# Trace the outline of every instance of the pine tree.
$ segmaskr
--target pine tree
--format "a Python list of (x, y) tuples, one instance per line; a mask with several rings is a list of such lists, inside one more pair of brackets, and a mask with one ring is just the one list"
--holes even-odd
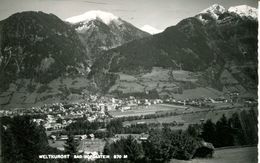
[(42, 154), (46, 154), (46, 151), (49, 149), (47, 137), (43, 127), (42, 126), (38, 126), (35, 122), (33, 122), (29, 116), (22, 116), (18, 117), (10, 118), (8, 123), (4, 123), (6, 127), (1, 129), (1, 140), (4, 140), (1, 147), (2, 147), (2, 155), (4, 156), (3, 161), (6, 162), (15, 162), (19, 159), (19, 162), (41, 162), (41, 160), (39, 160), (39, 155)]
[(69, 160), (68, 158), (68, 163), (75, 163), (80, 162), (76, 159), (74, 159), (74, 155), (76, 155), (77, 154), (78, 142), (75, 141), (74, 136), (75, 135), (70, 134), (69, 133), (68, 138), (64, 146), (65, 150), (65, 153), (70, 155)]
[(133, 162), (135, 162), (139, 160), (143, 157), (144, 154), (141, 144), (138, 143), (134, 138), (135, 137), (130, 136), (129, 135), (125, 141), (124, 146), (124, 151), (127, 156), (128, 154), (128, 159)]
[(229, 123), (228, 122), (228, 121), (225, 115), (223, 115), (220, 120), (216, 123), (216, 130), (217, 140), (216, 147), (219, 147), (230, 146), (234, 145), (234, 139), (233, 132)]
[(205, 124), (203, 126), (202, 138), (206, 141), (214, 144), (215, 146), (216, 144), (216, 139), (217, 141), (216, 132), (216, 126), (211, 120), (207, 120)]

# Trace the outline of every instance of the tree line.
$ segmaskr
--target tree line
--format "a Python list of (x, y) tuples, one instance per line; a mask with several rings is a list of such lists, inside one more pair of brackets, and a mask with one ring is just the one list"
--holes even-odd
[[(107, 142), (104, 149), (104, 153), (112, 156), (116, 154), (124, 154), (129, 156), (127, 161), (123, 159), (119, 161), (111, 159), (110, 162), (132, 162), (166, 162), (172, 159), (188, 160), (194, 157), (205, 157), (212, 156), (214, 147), (223, 147), (238, 145), (257, 145), (257, 115), (254, 110), (245, 111), (245, 110), (239, 113), (234, 113), (229, 119), (224, 115), (215, 123), (209, 120), (202, 124), (194, 124), (189, 126), (185, 131), (180, 130), (178, 131), (171, 130), (168, 126), (164, 126), (163, 129), (156, 129), (148, 130), (149, 134), (148, 140), (140, 142), (132, 137), (122, 138), (114, 142)], [(208, 151), (198, 150), (200, 148), (203, 141), (205, 141), (213, 144), (215, 146), (208, 146)], [(113, 128), (114, 131), (117, 131), (117, 128)], [(100, 162), (109, 162), (103, 160)], [(114, 123), (120, 123), (120, 121)]]
[[(92, 123), (83, 121), (68, 126), (68, 132), (74, 128), (79, 128), (83, 127), (87, 130), (96, 130), (105, 127), (109, 135), (104, 135), (109, 137), (121, 133), (148, 133), (149, 136), (147, 140), (141, 142), (131, 137), (119, 139), (120, 140), (114, 142), (108, 141), (105, 146), (104, 153), (110, 155), (119, 154), (128, 155), (128, 161), (133, 162), (162, 162), (167, 161), (173, 158), (185, 160), (191, 159), (194, 155), (196, 150), (199, 146), (199, 142), (203, 140), (211, 143), (216, 147), (222, 147), (238, 145), (254, 145), (258, 143), (257, 134), (257, 116), (256, 111), (252, 109), (253, 110), (243, 111), (239, 113), (234, 113), (231, 117), (227, 118), (224, 114), (216, 123), (209, 120), (202, 124), (198, 124), (190, 125), (186, 131), (175, 131), (170, 129), (170, 127), (165, 125), (162, 129), (160, 128), (151, 129), (147, 124), (136, 124), (129, 127), (123, 127), (123, 122), (119, 119), (112, 120), (106, 124), (103, 122), (96, 122)], [(1, 117), (1, 138), (2, 162), (15, 162), (18, 160), (21, 162), (46, 162), (45, 160), (41, 160), (37, 157), (41, 154), (59, 154), (63, 152), (49, 146), (44, 127), (33, 122), (31, 117), (26, 116), (11, 117)], [(76, 153), (77, 142), (72, 138), (72, 134), (68, 134), (69, 138), (66, 143), (65, 148), (65, 153), (71, 154)], [(97, 160), (100, 162), (112, 161), (116, 162), (116, 160)], [(127, 160), (121, 160), (122, 162)]]
[(163, 162), (168, 161), (173, 158), (183, 160), (188, 160), (192, 158), (195, 153), (196, 149), (198, 146), (199, 140), (191, 136), (185, 131), (174, 131), (169, 128), (165, 127), (166, 128), (152, 130), (149, 132), (149, 136), (147, 141), (139, 142), (131, 136), (129, 136), (126, 138), (122, 138), (119, 140), (111, 143), (107, 142), (104, 148), (104, 154), (111, 155), (111, 157), (116, 154), (123, 155), (128, 155), (128, 160), (122, 159), (119, 161), (113, 159), (109, 161), (120, 162)]
[(257, 144), (258, 140), (257, 135), (257, 122), (256, 115), (253, 110), (245, 111), (245, 110), (240, 113), (235, 113), (229, 118), (227, 118), (224, 114), (221, 118), (221, 119), (214, 123), (210, 120), (208, 120), (203, 124), (202, 129), (202, 133), (201, 135), (204, 140), (212, 143), (216, 147), (222, 147), (238, 145), (253, 145)]
[(27, 116), (16, 116), (18, 117), (11, 118), (5, 117), (0, 119), (1, 123), (1, 141), (2, 159), (1, 161), (7, 163), (11, 163), (19, 161), (20, 162), (25, 163), (29, 162), (33, 163), (40, 162), (47, 162), (38, 158), (40, 154), (57, 154), (61, 152), (56, 149), (57, 148), (53, 148), (48, 145), (48, 140), (43, 126), (39, 126), (34, 122), (33, 122), (31, 117)]

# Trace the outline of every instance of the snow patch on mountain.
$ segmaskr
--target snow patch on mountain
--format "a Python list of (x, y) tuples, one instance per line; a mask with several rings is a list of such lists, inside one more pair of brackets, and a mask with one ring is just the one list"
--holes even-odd
[(228, 10), (228, 12), (237, 14), (238, 15), (242, 17), (250, 17), (254, 19), (257, 19), (257, 11), (258, 13), (257, 9), (246, 5), (242, 5), (238, 6), (230, 7)]
[(139, 29), (141, 29), (141, 30), (149, 33), (153, 35), (154, 34), (156, 34), (161, 32), (164, 30), (160, 30), (153, 27), (149, 25), (145, 25)]
[(218, 4), (215, 4), (209, 7), (210, 8), (204, 9), (204, 10), (200, 12), (200, 14), (204, 14), (206, 13), (210, 14), (213, 18), (218, 19), (219, 15), (223, 14), (226, 10), (224, 7)]
[(76, 28), (74, 29), (79, 33), (84, 33), (90, 29), (93, 28), (91, 29), (95, 28), (95, 26), (93, 22), (87, 23), (87, 22), (82, 24)]
[(106, 12), (98, 10), (91, 10), (93, 11), (89, 11), (81, 15), (76, 16), (68, 18), (68, 19), (65, 20), (68, 22), (74, 24), (82, 22), (88, 22), (92, 20), (99, 19), (103, 22), (108, 25), (109, 23), (110, 25), (111, 21), (114, 21), (119, 19), (120, 18), (116, 16), (111, 13)]

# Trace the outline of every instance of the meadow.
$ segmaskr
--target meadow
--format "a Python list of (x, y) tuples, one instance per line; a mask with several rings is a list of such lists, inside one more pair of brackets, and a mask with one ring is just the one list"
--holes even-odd
[(171, 162), (169, 163), (257, 163), (257, 147), (245, 147), (241, 148), (232, 148), (220, 149), (216, 149), (213, 158), (202, 159), (198, 158), (187, 161), (179, 160), (171, 160)]
[(170, 123), (174, 122), (181, 123), (184, 125), (178, 126), (178, 125), (173, 128), (176, 129), (185, 129), (191, 124), (198, 124), (209, 119), (210, 119), (214, 122), (216, 122), (224, 115), (228, 118), (232, 116), (232, 114), (233, 114), (239, 111), (240, 112), (243, 110), (250, 109), (248, 108), (244, 108), (240, 106), (232, 107), (224, 106), (220, 105), (210, 109), (206, 108), (200, 108), (187, 106), (183, 106), (164, 104), (159, 104), (155, 105), (152, 105), (142, 109), (135, 109), (123, 112), (119, 111), (114, 112), (110, 115), (112, 115), (116, 117), (133, 116), (137, 116), (151, 114), (164, 114), (168, 112), (173, 112), (177, 114), (175, 115), (156, 118), (146, 119), (142, 119), (130, 121), (127, 121), (123, 122), (124, 127), (125, 126), (133, 124), (142, 123), (150, 124), (151, 123)]

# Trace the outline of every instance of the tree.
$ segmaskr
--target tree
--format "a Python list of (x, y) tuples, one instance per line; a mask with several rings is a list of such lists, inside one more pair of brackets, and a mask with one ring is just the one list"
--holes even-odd
[(244, 110), (240, 113), (241, 121), (241, 125), (243, 129), (244, 134), (246, 139), (247, 144), (257, 144), (258, 140), (257, 124), (258, 123), (257, 120), (256, 115), (257, 117), (257, 113), (254, 112), (256, 111), (250, 110), (248, 111)]
[(145, 156), (154, 162), (163, 162), (168, 161), (173, 158), (184, 160), (188, 160), (192, 158), (194, 154), (197, 147), (197, 140), (188, 134), (184, 132), (180, 131), (173, 131), (169, 128), (163, 128), (163, 130), (154, 130), (151, 132), (147, 142), (143, 143), (144, 148), (145, 152)]
[(139, 160), (144, 156), (144, 152), (142, 148), (141, 144), (138, 143), (132, 136), (128, 136), (126, 140), (125, 139), (124, 147), (124, 151), (130, 161), (135, 162)]
[(114, 119), (116, 120), (111, 120), (107, 126), (107, 128), (109, 136), (113, 136), (115, 134), (120, 134), (122, 132), (123, 128), (123, 124), (121, 120), (119, 119)]
[(197, 140), (193, 137), (186, 133), (182, 132), (172, 132), (170, 140), (171, 140), (171, 144), (173, 148), (172, 153), (172, 157), (177, 159), (184, 160), (190, 160), (193, 156), (195, 153), (197, 146)]
[(215, 146), (216, 142), (216, 138), (217, 140), (216, 133), (216, 127), (214, 123), (210, 120), (207, 120), (203, 126), (202, 138), (207, 142), (210, 142), (214, 144)]
[(187, 131), (186, 129), (187, 134), (195, 138), (198, 138), (200, 136), (201, 132), (201, 126), (197, 124), (192, 124), (194, 125), (189, 125)]
[(29, 116), (20, 116), (18, 117), (11, 118), (7, 121), (2, 123), (5, 127), (2, 128), (1, 137), (1, 139), (3, 143), (1, 144), (3, 159), (4, 162), (15, 162), (18, 160), (21, 162), (40, 162), (43, 160), (39, 160), (39, 155), (42, 154), (46, 154), (50, 149), (47, 138), (44, 128), (41, 126), (39, 126), (34, 122), (32, 120)]
[(141, 160), (143, 158), (144, 154), (142, 147), (142, 145), (137, 142), (132, 136), (128, 136), (127, 138), (121, 138), (121, 139), (117, 141), (112, 143), (106, 142), (104, 149), (104, 154), (112, 156), (115, 155), (127, 155), (128, 157), (127, 161), (128, 160), (131, 162), (137, 162)]
[(62, 120), (63, 119), (59, 118), (55, 121), (58, 123), (62, 123)]
[(219, 147), (230, 146), (234, 145), (234, 140), (233, 131), (225, 115), (223, 115), (220, 120), (216, 123), (216, 132), (217, 140), (216, 138), (217, 142), (215, 144), (216, 147)]
[(75, 141), (74, 136), (75, 135), (70, 134), (69, 133), (68, 138), (64, 146), (65, 150), (65, 153), (70, 155), (69, 160), (68, 158), (68, 163), (75, 163), (79, 161), (76, 159), (74, 159), (74, 155), (78, 154), (77, 153), (78, 142)]
[(239, 117), (239, 114), (238, 113), (234, 113), (230, 119), (229, 118), (229, 123), (230, 123), (233, 130), (234, 136), (235, 145), (245, 145), (246, 143), (246, 139), (243, 128), (242, 127)]
[[(170, 141), (169, 138), (168, 140), (165, 132), (162, 132), (159, 130), (155, 130), (151, 132), (147, 142), (143, 143), (145, 154), (145, 156), (153, 161), (160, 161), (162, 162), (170, 160), (172, 157), (172, 146)], [(165, 135), (163, 134), (164, 133), (165, 133)]]

